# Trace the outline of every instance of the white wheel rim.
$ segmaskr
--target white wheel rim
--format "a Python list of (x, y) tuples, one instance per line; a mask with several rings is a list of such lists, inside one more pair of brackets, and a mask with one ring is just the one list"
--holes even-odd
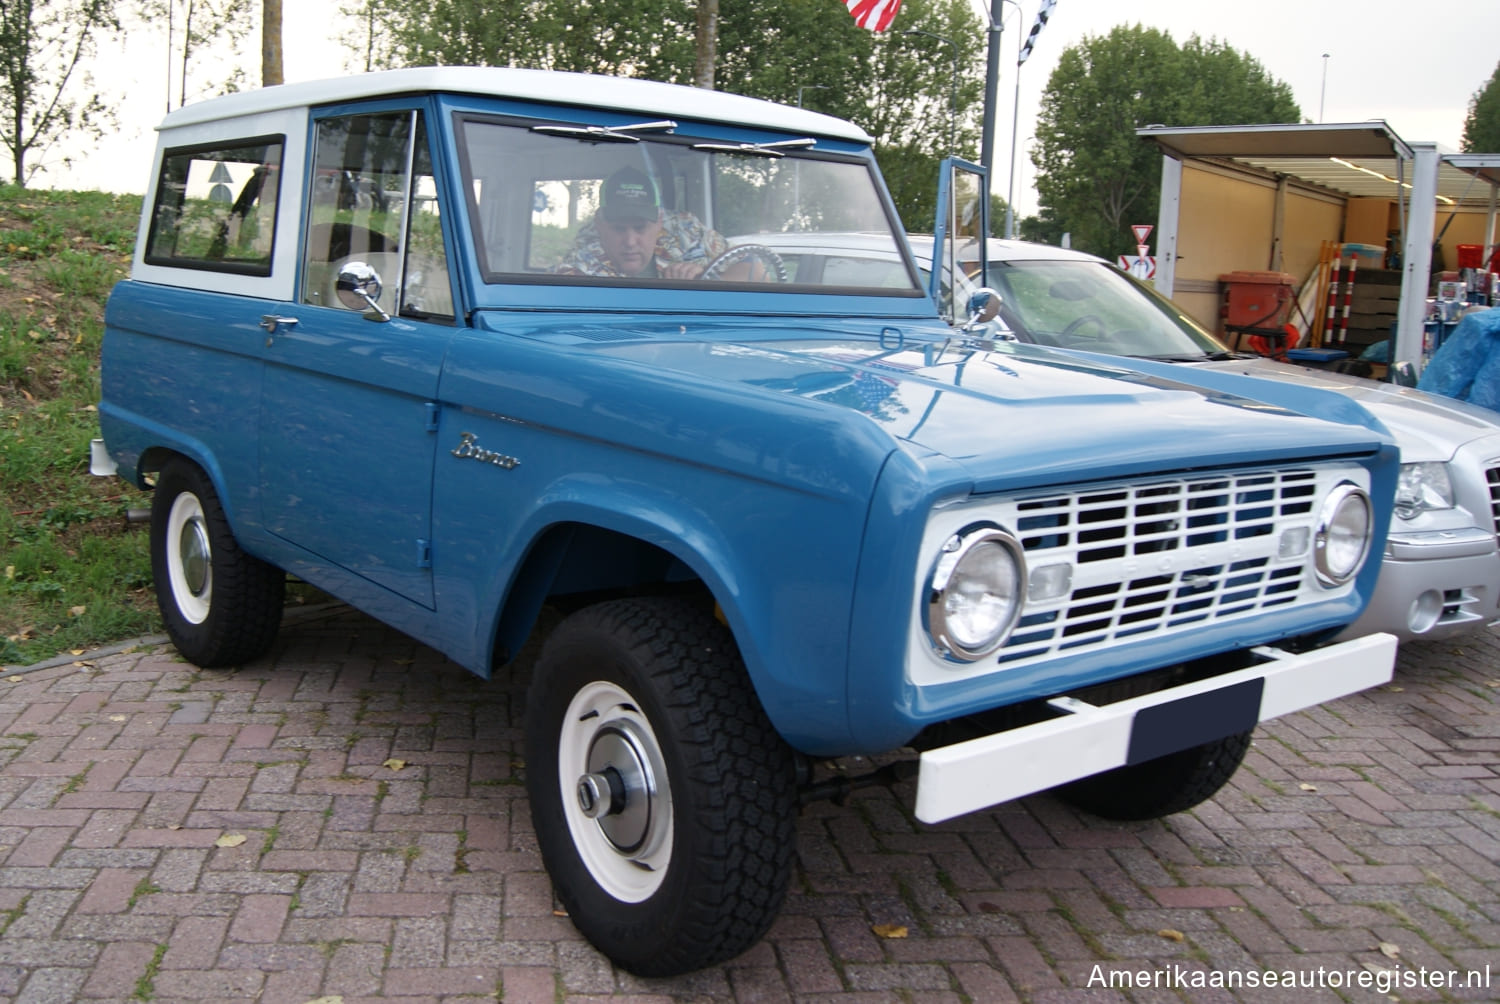
[[(563, 810), (573, 843), (593, 879), (611, 896), (625, 902), (643, 902), (660, 888), (671, 860), (673, 815), (671, 793), (660, 747), (649, 722), (630, 693), (609, 682), (593, 682), (581, 688), (570, 703), (561, 725), (558, 743), (558, 776)], [(592, 819), (580, 802), (580, 780), (607, 772), (606, 767), (613, 768), (624, 790), (623, 802), (607, 815)]]
[(212, 596), (212, 558), (205, 518), (200, 500), (191, 492), (183, 492), (175, 498), (168, 516), (164, 543), (169, 582), (175, 606), (183, 618), (193, 624), (202, 624), (209, 615)]

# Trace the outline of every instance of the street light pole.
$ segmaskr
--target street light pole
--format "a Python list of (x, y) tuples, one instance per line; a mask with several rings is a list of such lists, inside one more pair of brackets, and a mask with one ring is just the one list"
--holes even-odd
[(824, 85), (800, 85), (797, 89), (797, 108), (803, 108), (803, 92), (808, 89), (821, 90), (830, 89)]
[(1322, 82), (1320, 93), (1320, 98), (1319, 123), (1321, 124), (1324, 120), (1324, 102), (1326, 95), (1326, 86), (1328, 63), (1330, 57), (1330, 53), (1325, 53), (1321, 55), (1323, 61)]
[(952, 62), (952, 78), (950, 100), (951, 111), (950, 120), (950, 139), (949, 148), (951, 154), (956, 155), (956, 131), (958, 107), (959, 51), (957, 44), (952, 39), (921, 29), (908, 29), (903, 33), (909, 36), (914, 35), (926, 36), (945, 43), (953, 49)]
[(982, 126), (980, 164), (988, 168), (992, 166), (993, 156), (992, 152), (995, 136), (995, 113), (1000, 72), (1000, 49), (1003, 33), (1003, 4), (1010, 3), (1020, 15), (1019, 0), (991, 0), (987, 33), (988, 37), (986, 74)]
[(1016, 166), (1020, 87), (1020, 72), (1022, 64), (1020, 57), (1020, 53), (1023, 42), (1022, 34), (1018, 29), (1017, 34), (1018, 54), (1015, 77), (1015, 95), (1013, 109), (1012, 134), (1009, 163), (1009, 177), (1006, 204), (1005, 235), (1006, 239), (1015, 239), (1015, 224), (1013, 202)]

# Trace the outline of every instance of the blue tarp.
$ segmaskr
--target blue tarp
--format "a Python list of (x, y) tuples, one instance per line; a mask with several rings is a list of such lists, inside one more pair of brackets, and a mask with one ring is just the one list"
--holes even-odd
[(1500, 308), (1471, 313), (1462, 319), (1428, 362), (1419, 379), (1417, 388), (1500, 411)]

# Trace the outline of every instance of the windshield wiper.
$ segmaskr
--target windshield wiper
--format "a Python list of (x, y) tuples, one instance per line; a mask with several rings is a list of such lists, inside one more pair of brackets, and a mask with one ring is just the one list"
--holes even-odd
[(1207, 361), (1220, 358), (1230, 358), (1226, 356), (1217, 356), (1204, 353), (1193, 354), (1179, 353), (1165, 353), (1163, 354), (1150, 354), (1132, 357), (1148, 360), (1173, 363), (1182, 362), (1186, 363)]
[(816, 146), (816, 140), (811, 137), (766, 143), (695, 143), (692, 148), (698, 151), (736, 153), (764, 156), (774, 158), (784, 157), (783, 149), (804, 149)]
[(618, 126), (603, 126), (595, 125), (585, 126), (541, 125), (533, 126), (530, 131), (559, 135), (571, 136), (584, 140), (600, 142), (640, 142), (641, 137), (633, 134), (637, 132), (673, 132), (677, 126), (677, 122), (670, 120), (655, 121)]

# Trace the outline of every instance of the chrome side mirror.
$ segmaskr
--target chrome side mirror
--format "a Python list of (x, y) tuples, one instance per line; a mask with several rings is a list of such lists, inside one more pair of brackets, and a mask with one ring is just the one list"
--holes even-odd
[(340, 271), (336, 283), (336, 294), (341, 304), (351, 310), (372, 310), (378, 314), (381, 320), (388, 321), (391, 316), (379, 306), (377, 301), (383, 289), (381, 280), (376, 270), (370, 264), (360, 261), (351, 261), (346, 263)]
[(972, 292), (968, 298), (966, 330), (993, 320), (998, 316), (1002, 300), (1000, 294), (992, 288), (980, 287)]

